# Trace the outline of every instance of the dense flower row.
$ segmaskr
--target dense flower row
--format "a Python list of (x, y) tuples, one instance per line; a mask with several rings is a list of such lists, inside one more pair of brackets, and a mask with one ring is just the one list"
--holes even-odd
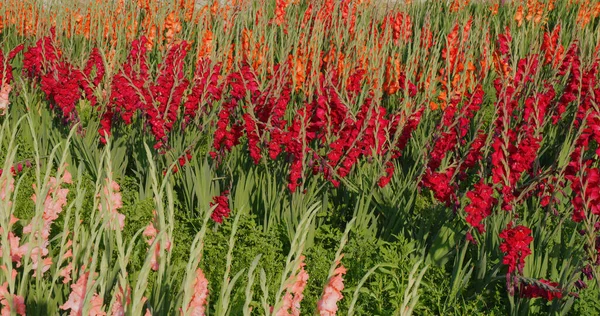
[[(140, 119), (155, 139), (155, 148), (161, 153), (169, 149), (169, 134), (178, 129), (194, 128), (198, 117), (205, 115), (216, 105), (212, 158), (221, 159), (236, 146), (244, 146), (255, 164), (261, 163), (265, 156), (274, 161), (282, 155), (289, 164), (288, 188), (293, 192), (302, 187), (310, 173), (318, 174), (337, 187), (359, 162), (383, 157), (378, 185), (384, 188), (390, 181), (398, 160), (425, 112), (425, 105), (411, 105), (419, 90), (402, 71), (387, 73), (383, 91), (409, 105), (408, 109), (389, 112), (382, 104), (383, 97), (370, 88), (361, 100), (357, 97), (370, 79), (360, 66), (353, 70), (345, 83), (341, 81), (335, 64), (325, 56), (318, 81), (318, 88), (299, 106), (294, 106), (294, 67), (292, 59), (276, 64), (266, 82), (261, 81), (250, 64), (244, 64), (224, 75), (221, 64), (204, 57), (198, 59), (193, 79), (186, 78), (183, 64), (190, 46), (186, 41), (171, 45), (155, 73), (150, 68), (146, 37), (134, 40), (127, 60), (110, 80), (111, 92), (103, 107), (98, 107), (101, 122), (100, 137), (103, 142), (119, 124), (130, 125)], [(511, 213), (537, 190), (556, 192), (558, 184), (550, 180), (561, 178), (561, 169), (542, 176), (538, 156), (548, 124), (556, 125), (568, 119), (568, 113), (575, 113), (575, 126), (582, 129), (564, 174), (572, 189), (573, 220), (580, 223), (589, 213), (600, 215), (597, 156), (587, 154), (600, 140), (600, 114), (594, 104), (600, 103), (600, 88), (597, 75), (598, 60), (584, 68), (579, 60), (578, 43), (572, 43), (566, 53), (556, 41), (561, 25), (545, 35), (542, 47), (543, 57), (533, 53), (514, 62), (510, 50), (512, 37), (508, 29), (499, 35), (495, 57), (495, 118), (488, 130), (479, 128), (474, 120), (486, 97), (481, 84), (471, 85), (473, 67), (464, 67), (457, 53), (469, 35), (470, 21), (461, 29), (456, 25), (448, 36), (448, 48), (441, 57), (450, 59), (451, 68), (443, 70), (455, 76), (466, 76), (467, 80), (461, 88), (452, 82), (452, 91), (463, 91), (443, 98), (441, 120), (431, 143), (425, 170), (419, 185), (432, 191), (437, 200), (449, 207), (460, 208), (462, 194), (471, 202), (464, 207), (466, 222), (480, 234), (485, 232), (485, 219), (493, 215), (496, 207)], [(96, 49), (92, 51), (84, 68), (80, 70), (63, 58), (54, 33), (41, 39), (24, 53), (23, 73), (38, 82), (56, 114), (67, 122), (78, 121), (77, 104), (83, 96), (95, 107), (98, 103), (98, 87), (105, 74), (104, 61)], [(528, 254), (526, 245), (515, 254), (510, 250), (514, 245), (510, 227), (499, 236), (506, 239), (504, 262), (509, 265), (508, 274), (522, 270), (523, 260)], [(215, 198), (213, 220), (220, 222), (230, 214), (224, 197)], [(536, 82), (535, 78), (543, 66), (557, 71), (554, 81)], [(10, 84), (12, 73), (9, 62), (4, 64), (9, 68), (2, 72), (3, 87)], [(180, 167), (192, 158), (189, 151), (178, 158)], [(391, 20), (401, 31), (404, 17), (398, 16)], [(554, 83), (567, 78), (564, 90), (556, 90)], [(11, 60), (23, 47), (19, 46), (7, 56)], [(475, 171), (479, 179), (474, 185), (468, 184)], [(408, 40), (399, 33), (394, 34), (395, 40)], [(544, 205), (549, 205), (548, 192), (539, 192), (546, 195)], [(538, 86), (532, 94), (527, 87)], [(359, 105), (353, 114), (351, 104)]]

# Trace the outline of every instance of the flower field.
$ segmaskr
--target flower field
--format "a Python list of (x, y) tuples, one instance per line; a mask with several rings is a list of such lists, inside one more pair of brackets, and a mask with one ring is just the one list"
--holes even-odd
[(0, 3), (0, 315), (422, 315), (600, 315), (600, 2), (589, 0), (438, 1), (300, 0), (242, 0), (222, 1), (168, 0), (5, 0)]

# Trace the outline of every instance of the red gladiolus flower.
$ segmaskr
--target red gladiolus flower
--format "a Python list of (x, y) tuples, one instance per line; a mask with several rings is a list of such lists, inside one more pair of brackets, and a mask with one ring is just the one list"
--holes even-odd
[(191, 151), (189, 149), (187, 150), (186, 150), (185, 154), (179, 157), (178, 160), (180, 166), (183, 167), (187, 162), (191, 161), (192, 157)]
[(229, 191), (223, 191), (221, 196), (213, 197), (213, 202), (209, 203), (211, 207), (217, 205), (212, 214), (211, 217), (214, 221), (218, 223), (222, 223), (224, 218), (228, 218), (231, 211), (229, 207), (229, 202), (228, 197)]
[(231, 115), (233, 111), (237, 105), (237, 100), (233, 99), (223, 103), (222, 108), (218, 115), (217, 128), (214, 135), (213, 143), (213, 147), (218, 151), (222, 150), (225, 151), (230, 151), (234, 146), (238, 144), (241, 134), (241, 130), (240, 126), (235, 125), (231, 126)]
[(481, 181), (475, 185), (472, 191), (467, 192), (467, 196), (472, 202), (464, 209), (467, 214), (466, 220), (471, 226), (475, 228), (481, 233), (485, 232), (485, 228), (482, 222), (486, 217), (490, 216), (493, 208), (497, 201), (496, 199), (492, 197), (494, 192), (493, 188)]
[(159, 66), (160, 72), (155, 84), (150, 89), (151, 95), (154, 102), (146, 103), (145, 113), (149, 124), (157, 142), (166, 143), (169, 131), (171, 132), (177, 119), (178, 110), (183, 99), (183, 95), (189, 84), (188, 80), (184, 78), (184, 60), (190, 46), (187, 42), (184, 41), (178, 45), (173, 45), (169, 50), (165, 59)]
[(292, 160), (290, 169), (289, 182), (288, 187), (291, 192), (295, 192), (297, 187), (303, 179), (305, 154), (303, 146), (303, 143), (308, 143), (308, 139), (306, 137), (302, 138), (301, 135), (302, 126), (308, 125), (308, 118), (305, 114), (306, 108), (300, 110), (293, 122), (286, 136), (286, 152), (290, 155)]
[[(51, 108), (57, 110), (62, 118), (67, 122), (73, 122), (78, 120), (78, 114), (76, 108), (77, 104), (81, 98), (83, 93), (93, 106), (96, 104), (96, 98), (93, 94), (93, 90), (100, 82), (104, 74), (104, 66), (97, 49), (93, 50), (83, 71), (75, 67), (71, 64), (63, 60), (57, 44), (54, 28), (50, 35), (41, 39), (32, 47), (24, 53), (23, 70), (26, 75), (39, 81), (41, 87), (46, 96), (46, 99), (50, 101)], [(94, 67), (96, 68), (96, 75), (91, 81), (89, 77)]]
[(249, 113), (244, 113), (243, 118), (245, 125), (246, 132), (248, 140), (248, 144), (250, 155), (256, 165), (259, 163), (262, 157), (261, 151), (259, 146), (260, 140), (259, 136), (257, 132), (256, 123), (252, 117)]
[(146, 54), (146, 37), (142, 37), (133, 41), (131, 50), (126, 61), (122, 66), (122, 70), (114, 76), (111, 85), (112, 86), (110, 99), (116, 113), (119, 113), (125, 124), (131, 124), (136, 111), (144, 108), (144, 103), (151, 103), (150, 98), (144, 86), (149, 79), (149, 71), (148, 62)]
[(500, 244), (500, 250), (505, 253), (502, 263), (508, 266), (508, 274), (513, 273), (516, 269), (522, 275), (526, 257), (531, 254), (531, 250), (528, 245), (533, 241), (533, 237), (530, 236), (531, 230), (524, 226), (520, 225), (513, 228), (510, 222), (506, 229), (500, 233), (499, 237), (505, 241)]
[[(442, 119), (441, 127), (443, 130), (434, 143), (427, 166), (429, 170), (433, 171), (437, 170), (448, 153), (453, 152), (456, 147), (460, 143), (464, 142), (464, 139), (467, 134), (471, 124), (471, 120), (479, 109), (483, 101), (483, 97), (484, 93), (482, 87), (478, 85), (474, 93), (466, 96), (470, 101), (459, 109), (460, 99), (456, 98), (451, 101), (450, 105), (444, 108), (444, 113)], [(461, 168), (461, 173), (463, 173), (468, 166)], [(474, 146), (483, 146), (483, 144), (475, 143)], [(474, 156), (477, 152), (473, 152)]]
[(510, 53), (510, 45), (512, 41), (512, 37), (510, 33), (510, 30), (507, 25), (506, 30), (506, 32), (498, 35), (498, 44), (499, 48), (498, 49), (501, 55), (507, 58)]
[[(221, 64), (218, 63), (211, 67), (210, 60), (207, 58), (202, 58), (197, 62), (192, 89), (184, 104), (184, 124), (187, 124), (199, 114), (205, 113), (206, 109), (204, 106), (212, 104), (212, 102), (220, 100), (222, 96), (223, 85), (219, 83), (219, 75), (221, 71)], [(201, 104), (204, 108), (199, 108)]]
[(456, 184), (452, 182), (453, 177), (455, 172), (455, 168), (451, 167), (442, 172), (438, 172), (432, 173), (431, 171), (427, 171), (422, 180), (422, 185), (433, 191), (435, 198), (439, 201), (445, 204), (449, 207), (453, 205), (456, 200)]
[[(557, 124), (562, 117), (570, 103), (576, 101), (579, 94), (579, 87), (582, 75), (580, 67), (582, 62), (579, 60), (577, 43), (573, 43), (566, 54), (559, 69), (558, 74), (562, 76), (566, 75), (567, 71), (570, 70), (569, 78), (565, 86), (565, 88), (557, 105), (557, 112), (553, 118), (553, 123)], [(585, 100), (585, 97), (580, 99)]]
[(572, 181), (571, 188), (575, 195), (572, 201), (574, 208), (572, 218), (574, 222), (579, 222), (585, 219), (586, 215), (586, 211), (596, 215), (600, 215), (600, 169), (596, 168), (591, 168), (582, 176), (569, 177)]
[(478, 161), (482, 160), (482, 155), (481, 150), (485, 144), (488, 135), (487, 135), (482, 131), (480, 130), (477, 137), (473, 142), (461, 166), (461, 172), (465, 172), (466, 170), (474, 167)]
[(535, 284), (528, 284), (522, 287), (520, 294), (521, 297), (532, 299), (533, 298), (538, 298), (540, 297), (545, 299), (550, 302), (556, 298), (561, 299), (563, 295), (558, 283), (543, 279), (539, 279), (538, 282), (545, 285)]
[(392, 177), (395, 170), (395, 167), (393, 163), (391, 162), (387, 162), (386, 165), (385, 172), (386, 170), (386, 175), (381, 177), (378, 181), (378, 186), (382, 188), (386, 186), (390, 182)]

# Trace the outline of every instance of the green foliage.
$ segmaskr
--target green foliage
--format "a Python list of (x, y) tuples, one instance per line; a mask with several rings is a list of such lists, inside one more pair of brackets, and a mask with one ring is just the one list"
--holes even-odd
[[(283, 269), (283, 264), (286, 253), (281, 237), (282, 230), (274, 229), (264, 233), (261, 227), (256, 224), (255, 216), (249, 215), (242, 215), (236, 235), (236, 246), (233, 252), (232, 274), (236, 274), (240, 270), (248, 268), (256, 256), (260, 254), (259, 268), (263, 268), (270, 282), (268, 287), (275, 290), (278, 285), (277, 280)], [(222, 225), (217, 225), (206, 235), (203, 259), (200, 264), (209, 282), (210, 293), (219, 293), (226, 264), (226, 255), (228, 248), (228, 242), (232, 227), (232, 221), (227, 221)], [(232, 296), (233, 311), (240, 311), (244, 300), (244, 287), (238, 286)], [(196, 235), (191, 221), (181, 226), (182, 239), (190, 241), (189, 237)], [(260, 288), (257, 282), (254, 287), (254, 292), (259, 294)], [(247, 281), (247, 276), (242, 276), (241, 281), (243, 285)], [(188, 236), (183, 235), (187, 230)], [(251, 305), (258, 309), (258, 305)]]
[(589, 287), (579, 292), (579, 298), (575, 302), (573, 306), (573, 314), (580, 315), (596, 315), (600, 314), (600, 303), (597, 298), (600, 297), (600, 292), (597, 286), (592, 282), (588, 282)]

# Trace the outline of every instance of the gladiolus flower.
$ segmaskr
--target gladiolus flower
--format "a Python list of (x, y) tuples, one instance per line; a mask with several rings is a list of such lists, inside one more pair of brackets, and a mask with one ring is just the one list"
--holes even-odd
[(123, 289), (119, 284), (118, 289), (115, 290), (115, 302), (111, 310), (111, 314), (114, 316), (124, 316), (125, 314), (125, 306), (129, 305), (131, 302), (131, 289), (128, 285), (126, 293), (124, 293)]
[(335, 269), (333, 276), (330, 279), (324, 291), (320, 300), (317, 304), (318, 311), (321, 316), (335, 316), (338, 309), (337, 304), (343, 297), (341, 292), (344, 288), (343, 277), (342, 277), (346, 272), (346, 268), (342, 265)]
[[(59, 307), (60, 309), (65, 310), (71, 310), (69, 316), (81, 316), (83, 311), (82, 310), (85, 304), (86, 290), (89, 276), (90, 272), (89, 271), (82, 274), (79, 278), (76, 283), (71, 285), (72, 290), (70, 294), (67, 302)], [(90, 315), (102, 316), (106, 314), (101, 310), (102, 302), (102, 298), (97, 295), (99, 294), (94, 294), (90, 302), (91, 304)], [(94, 283), (93, 279), (91, 282)]]
[(67, 266), (64, 268), (60, 270), (59, 275), (60, 276), (63, 278), (63, 284), (67, 284), (68, 283), (72, 280), (71, 276), (72, 268), (73, 267), (72, 262), (69, 262)]
[(521, 297), (530, 298), (528, 299), (541, 297), (549, 301), (555, 300), (555, 298), (560, 299), (563, 295), (558, 283), (543, 279), (538, 280), (538, 282), (544, 285), (533, 283), (535, 284), (528, 284), (523, 287), (520, 292)]
[(229, 207), (229, 203), (227, 195), (230, 193), (228, 191), (224, 191), (220, 196), (213, 197), (213, 202), (209, 203), (211, 207), (217, 205), (212, 214), (211, 217), (214, 221), (218, 223), (222, 223), (224, 218), (228, 218), (231, 211)]
[(532, 253), (528, 245), (533, 241), (533, 237), (530, 236), (532, 230), (522, 225), (513, 228), (511, 223), (509, 223), (508, 227), (500, 233), (499, 237), (505, 241), (500, 244), (500, 250), (505, 253), (502, 263), (508, 266), (508, 274), (513, 273), (516, 269), (520, 273), (522, 273), (525, 263), (525, 258)]
[[(0, 307), (1, 305), (0, 313), (2, 316), (7, 315), (12, 315), (11, 311), (15, 313), (22, 316), (26, 315), (26, 310), (25, 301), (23, 297), (9, 293), (8, 288), (8, 282), (6, 282), (0, 286)], [(12, 305), (8, 303), (10, 297), (12, 300)]]
[(89, 313), (90, 316), (104, 316), (107, 314), (102, 310), (103, 302), (103, 298), (97, 294), (95, 294), (92, 298), (90, 303), (91, 307)]
[[(150, 223), (145, 229), (143, 233), (143, 236), (147, 237), (146, 243), (150, 246), (153, 244), (158, 233), (158, 230), (155, 228), (154, 223)], [(151, 269), (154, 271), (158, 271), (159, 267), (159, 257), (161, 249), (161, 243), (157, 241), (152, 252), (151, 263)], [(165, 247), (168, 252), (171, 248), (171, 241), (167, 239)], [(155, 222), (156, 220), (156, 212), (155, 214)]]
[(187, 308), (187, 314), (195, 316), (204, 316), (205, 314), (206, 306), (209, 293), (208, 286), (208, 281), (205, 276), (202, 270), (199, 267), (196, 271), (196, 277), (194, 281), (193, 289), (194, 293), (193, 294), (190, 302)]
[(9, 99), (9, 93), (11, 92), (12, 88), (9, 84), (3, 84), (0, 90), (0, 116), (1, 116), (5, 115), (8, 110), (8, 105), (10, 104)]
[(292, 276), (290, 281), (294, 281), (288, 287), (286, 293), (283, 298), (283, 304), (280, 308), (275, 315), (278, 316), (300, 316), (300, 304), (303, 298), (303, 292), (307, 284), (309, 278), (308, 274), (304, 268), (305, 264), (303, 255), (300, 259), (300, 268), (297, 274)]
[(10, 254), (12, 261), (16, 263), (16, 267), (20, 267), (21, 265), (21, 258), (25, 255), (26, 255), (28, 250), (28, 246), (26, 245), (20, 246), (19, 244), (20, 238), (16, 236), (13, 232), (9, 232), (8, 235), (9, 246)]
[(98, 209), (101, 213), (106, 207), (105, 211), (109, 214), (110, 220), (110, 224), (111, 229), (116, 230), (117, 228), (121, 230), (124, 228), (125, 215), (118, 212), (118, 210), (123, 206), (121, 193), (119, 184), (113, 180), (109, 185), (108, 180), (107, 178), (103, 190), (103, 201), (99, 202)]
[(494, 192), (493, 188), (482, 181), (475, 185), (474, 189), (466, 194), (471, 201), (469, 205), (465, 207), (465, 211), (467, 214), (466, 220), (471, 226), (475, 228), (481, 233), (485, 232), (485, 228), (482, 222), (485, 218), (491, 215), (492, 208), (493, 208), (497, 201), (492, 196)]

